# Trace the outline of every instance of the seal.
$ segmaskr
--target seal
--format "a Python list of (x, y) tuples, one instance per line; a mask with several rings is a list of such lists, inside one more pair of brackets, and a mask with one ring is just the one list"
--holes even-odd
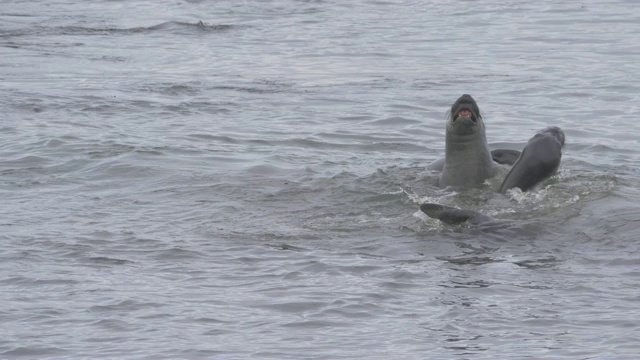
[[(562, 152), (565, 142), (565, 133), (558, 127), (553, 126), (538, 131), (528, 142), (513, 166), (501, 184), (499, 192), (504, 194), (508, 189), (519, 188), (523, 191), (528, 191), (544, 180), (556, 173), (561, 161)], [(478, 224), (493, 220), (492, 218), (476, 211), (456, 208), (432, 203), (423, 203), (419, 208), (428, 216), (449, 224), (456, 224), (467, 222), (474, 224)], [(514, 154), (506, 154), (509, 159)]]
[(461, 209), (432, 203), (423, 203), (420, 207), (421, 211), (428, 215), (430, 217), (441, 221), (448, 224), (457, 224), (465, 222), (468, 222), (475, 225), (492, 220), (492, 218), (472, 210)]
[(545, 179), (555, 174), (560, 164), (565, 140), (564, 132), (558, 127), (552, 126), (539, 131), (529, 140), (518, 159), (505, 178), (500, 187), (499, 192), (504, 193), (508, 190), (514, 188), (519, 188), (523, 191), (527, 191)]
[(445, 158), (438, 160), (427, 166), (428, 170), (442, 171), (437, 184), (441, 187), (453, 186), (458, 187), (477, 186), (483, 183), (486, 179), (495, 175), (497, 171), (497, 164), (513, 165), (520, 155), (520, 151), (505, 149), (495, 149), (490, 151), (487, 143), (485, 126), (481, 112), (476, 102), (470, 94), (464, 94), (455, 101), (448, 113), (445, 141)]
[[(453, 103), (449, 114), (446, 129), (445, 158), (438, 184), (441, 187), (454, 186), (458, 187), (475, 186), (482, 184), (486, 179), (494, 176), (498, 170), (493, 160), (486, 138), (485, 125), (479, 107), (471, 95), (464, 94)], [(429, 168), (434, 169), (435, 165)]]

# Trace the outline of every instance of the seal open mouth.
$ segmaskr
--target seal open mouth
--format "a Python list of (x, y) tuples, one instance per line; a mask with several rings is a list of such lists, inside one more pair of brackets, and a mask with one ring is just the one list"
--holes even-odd
[(457, 99), (452, 106), (450, 113), (449, 112), (452, 122), (455, 122), (458, 118), (463, 117), (470, 119), (473, 123), (477, 123), (482, 117), (480, 111), (476, 102), (471, 96), (467, 94), (463, 94), (460, 98)]
[(460, 117), (466, 117), (470, 119), (475, 123), (477, 120), (475, 116), (470, 110), (466, 109), (461, 109), (456, 115), (454, 119), (454, 121), (456, 120)]

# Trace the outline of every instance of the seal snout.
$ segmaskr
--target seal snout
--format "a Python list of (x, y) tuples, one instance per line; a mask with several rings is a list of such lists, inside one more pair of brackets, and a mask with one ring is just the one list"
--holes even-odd
[(453, 123), (460, 118), (465, 118), (470, 119), (472, 123), (477, 123), (481, 119), (481, 115), (478, 106), (473, 97), (467, 94), (463, 94), (460, 98), (457, 99), (452, 106), (450, 114), (450, 118)]

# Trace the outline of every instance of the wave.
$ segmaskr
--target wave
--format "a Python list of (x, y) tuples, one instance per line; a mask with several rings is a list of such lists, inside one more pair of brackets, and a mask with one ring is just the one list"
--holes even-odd
[(20, 29), (4, 30), (0, 30), (0, 38), (9, 38), (25, 36), (44, 35), (84, 35), (88, 36), (97, 35), (101, 36), (106, 35), (115, 35), (119, 34), (126, 35), (140, 34), (160, 32), (165, 32), (189, 34), (206, 33), (216, 33), (228, 31), (239, 27), (239, 26), (227, 24), (207, 24), (202, 21), (194, 23), (175, 21), (168, 21), (156, 25), (145, 27), (122, 28), (112, 27), (89, 27), (79, 26), (43, 27), (39, 27)]

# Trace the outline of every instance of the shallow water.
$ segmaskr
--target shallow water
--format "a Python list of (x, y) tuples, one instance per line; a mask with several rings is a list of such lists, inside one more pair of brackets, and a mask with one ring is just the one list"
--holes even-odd
[[(219, 359), (464, 358), (634, 358), (640, 350), (639, 339), (640, 232), (639, 125), (635, 118), (640, 100), (639, 6), (633, 1), (538, 2), (398, 1), (84, 1), (4, 2), (0, 10), (0, 188), (4, 204), (0, 209), (0, 301), (0, 358), (215, 358)], [(534, 132), (549, 125), (561, 126), (568, 137), (560, 172), (530, 193), (511, 191), (505, 197), (494, 192), (507, 170), (481, 188), (455, 192), (434, 186), (438, 175), (425, 166), (443, 156), (445, 111), (461, 93), (473, 94), (484, 113), (491, 148), (521, 149)], [(501, 220), (478, 226), (447, 226), (427, 218), (417, 210), (423, 200), (475, 209)]]

